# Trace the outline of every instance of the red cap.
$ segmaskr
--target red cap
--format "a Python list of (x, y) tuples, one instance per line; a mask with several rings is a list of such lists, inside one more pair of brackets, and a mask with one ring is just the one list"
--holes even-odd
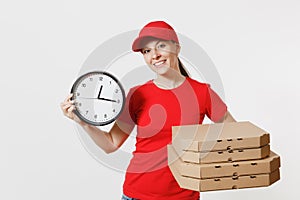
[(132, 45), (132, 50), (136, 52), (140, 51), (143, 47), (145, 40), (146, 39), (153, 38), (165, 40), (170, 40), (175, 42), (179, 44), (179, 41), (176, 33), (172, 27), (170, 25), (163, 21), (153, 21), (144, 26), (139, 33), (139, 35), (134, 41)]

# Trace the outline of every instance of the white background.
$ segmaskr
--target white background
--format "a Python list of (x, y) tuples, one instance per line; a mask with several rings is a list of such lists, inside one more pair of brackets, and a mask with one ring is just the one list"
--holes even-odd
[[(0, 8), (1, 125), (0, 156), (0, 199), (11, 200), (23, 199), (34, 200), (70, 199), (74, 200), (89, 199), (120, 199), (124, 174), (110, 169), (102, 165), (90, 156), (82, 145), (72, 122), (63, 116), (59, 106), (66, 96), (83, 63), (90, 53), (103, 42), (120, 33), (140, 28), (148, 22), (154, 20), (166, 20), (179, 32), (190, 38), (201, 46), (213, 61), (222, 79), (228, 107), (235, 118), (240, 121), (248, 119), (271, 133), (271, 149), (281, 155), (282, 164), (280, 181), (269, 187), (201, 193), (202, 199), (208, 200), (221, 199), (296, 199), (299, 179), (299, 153), (300, 130), (298, 121), (300, 109), (300, 85), (297, 81), (300, 65), (300, 2), (296, 0), (262, 0), (176, 1), (102, 1), (59, 0), (45, 1), (31, 0), (25, 1), (24, 0), (1, 1)], [(126, 65), (122, 70), (126, 71)]]

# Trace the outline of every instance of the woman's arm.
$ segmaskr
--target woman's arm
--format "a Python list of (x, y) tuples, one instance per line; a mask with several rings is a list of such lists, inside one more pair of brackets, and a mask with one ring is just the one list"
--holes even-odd
[(217, 123), (232, 122), (236, 122), (236, 121), (233, 117), (229, 111), (227, 111), (222, 119), (217, 122)]
[(120, 121), (117, 120), (109, 132), (106, 132), (101, 130), (95, 126), (91, 125), (88, 124), (83, 121), (76, 115), (73, 112), (75, 108), (74, 103), (75, 102), (71, 100), (72, 94), (70, 94), (61, 105), (61, 108), (65, 116), (76, 122), (84, 128), (84, 129), (98, 146), (102, 149), (107, 153), (110, 153), (115, 151), (123, 144), (130, 134), (134, 127), (134, 125), (129, 125)]
[(118, 127), (120, 123), (115, 122), (112, 128), (111, 128), (109, 132), (107, 132), (103, 131), (96, 127), (88, 124), (84, 125), (83, 126), (83, 127), (97, 145), (107, 153), (111, 153), (115, 151), (125, 142), (133, 128), (128, 128), (126, 129), (129, 133), (124, 132), (125, 129)]

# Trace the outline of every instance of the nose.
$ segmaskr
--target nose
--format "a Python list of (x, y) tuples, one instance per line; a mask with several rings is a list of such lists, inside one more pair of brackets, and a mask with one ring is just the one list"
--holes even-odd
[(157, 49), (153, 49), (152, 59), (156, 60), (156, 59), (160, 58), (161, 54), (160, 53)]

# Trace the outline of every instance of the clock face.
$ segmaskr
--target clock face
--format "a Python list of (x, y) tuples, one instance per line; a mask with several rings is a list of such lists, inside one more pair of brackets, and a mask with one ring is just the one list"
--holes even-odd
[(106, 125), (114, 121), (118, 117), (122, 110), (124, 106), (125, 100), (125, 93), (123, 88), (119, 81), (112, 75), (106, 72), (99, 71), (95, 71), (83, 75), (76, 80), (70, 92), (74, 94), (72, 98), (74, 100), (76, 109), (74, 112), (79, 118), (88, 123), (93, 125), (100, 126)]

